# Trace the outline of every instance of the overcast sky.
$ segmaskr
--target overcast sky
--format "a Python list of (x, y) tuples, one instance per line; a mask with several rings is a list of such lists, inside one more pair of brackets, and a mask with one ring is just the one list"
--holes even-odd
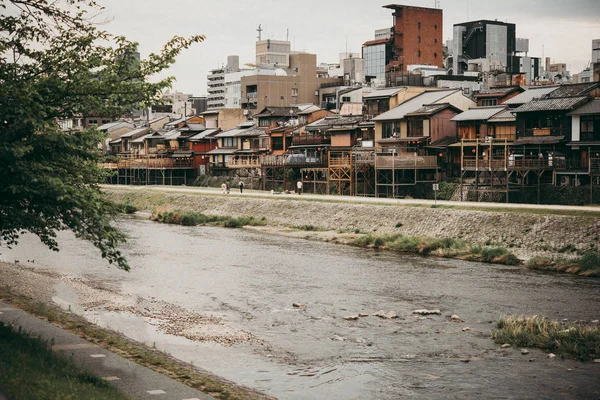
[[(239, 54), (240, 64), (253, 63), (258, 24), (262, 25), (264, 38), (285, 40), (287, 31), (294, 50), (316, 53), (319, 62), (337, 62), (339, 53), (347, 50), (360, 53), (362, 43), (373, 39), (374, 29), (392, 27), (392, 10), (381, 8), (387, 4), (393, 4), (391, 0), (304, 0), (298, 1), (274, 0), (97, 0), (107, 9), (104, 16), (110, 19), (105, 29), (140, 43), (142, 57), (157, 51), (173, 35), (204, 34), (207, 41), (195, 45), (178, 58), (176, 65), (167, 72), (176, 77), (175, 90), (196, 95), (206, 94), (206, 77), (210, 70), (225, 63), (227, 55)], [(595, 0), (438, 0), (444, 14), (444, 40), (451, 39), (453, 24), (480, 19), (496, 19), (517, 25), (517, 37), (530, 38), (530, 56), (551, 58), (553, 62), (566, 62), (571, 74), (580, 72), (591, 60), (591, 39), (600, 39), (600, 0)], [(435, 0), (404, 0), (396, 3), (435, 8)]]

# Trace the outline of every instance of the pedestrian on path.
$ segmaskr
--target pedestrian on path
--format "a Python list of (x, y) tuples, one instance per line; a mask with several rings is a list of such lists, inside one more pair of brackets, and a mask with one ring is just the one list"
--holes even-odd
[(225, 194), (226, 192), (227, 186), (225, 182), (223, 182), (221, 186), (222, 194)]
[(301, 195), (302, 191), (303, 185), (302, 181), (299, 180), (297, 183), (297, 190), (299, 195)]
[(240, 193), (243, 193), (243, 190), (244, 184), (240, 179), (239, 184)]
[(229, 194), (230, 192), (230, 187), (228, 182), (225, 183), (226, 187), (226, 194)]

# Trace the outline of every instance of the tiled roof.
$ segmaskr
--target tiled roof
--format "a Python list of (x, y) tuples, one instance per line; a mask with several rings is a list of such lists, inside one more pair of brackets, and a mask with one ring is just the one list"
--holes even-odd
[(473, 94), (475, 98), (479, 97), (502, 96), (509, 94), (515, 91), (524, 91), (520, 86), (511, 86), (509, 87), (492, 87), (487, 89), (483, 89), (478, 92), (480, 93)]
[(504, 110), (495, 115), (488, 119), (488, 122), (509, 122), (516, 121), (516, 117), (512, 114), (512, 110), (508, 108)]
[(457, 115), (450, 120), (452, 121), (458, 122), (471, 121), (487, 121), (488, 119), (504, 110), (507, 107), (503, 106), (493, 106), (489, 107), (480, 107), (472, 108), (464, 112)]
[(264, 108), (259, 114), (255, 114), (254, 117), (290, 117), (290, 115), (297, 115), (297, 113), (301, 111), (298, 107), (292, 106), (294, 107), (284, 106), (270, 106)]
[(459, 89), (452, 89), (446, 90), (427, 91), (408, 100), (402, 103), (396, 107), (372, 119), (375, 121), (398, 120), (404, 118), (405, 114), (413, 112), (427, 104), (431, 104), (439, 101), (459, 91)]
[(519, 105), (524, 104), (534, 99), (539, 98), (538, 99), (551, 92), (557, 89), (559, 86), (543, 86), (541, 87), (534, 87), (530, 88), (524, 92), (503, 102), (503, 104), (508, 105)]
[(206, 138), (211, 137), (216, 133), (220, 131), (220, 128), (217, 128), (213, 129), (208, 129), (201, 132), (193, 136), (189, 137), (189, 141), (194, 141)]
[(392, 96), (405, 89), (405, 87), (396, 87), (394, 88), (389, 88), (385, 89), (375, 90), (370, 93), (363, 95), (363, 100), (377, 99), (382, 98), (388, 98)]
[(329, 129), (336, 127), (357, 125), (364, 120), (363, 119), (362, 116), (351, 116), (331, 115), (316, 121), (310, 124), (305, 127), (306, 130)]
[(596, 114), (600, 114), (600, 99), (595, 99), (579, 107), (567, 114), (568, 115), (579, 115)]
[(598, 87), (598, 82), (590, 82), (592, 83), (571, 84), (567, 84), (559, 86), (556, 90), (548, 94), (545, 98), (554, 98), (573, 97), (577, 97), (586, 95), (592, 90)]
[(447, 103), (441, 103), (439, 104), (428, 104), (412, 112), (405, 114), (406, 117), (413, 116), (430, 116), (435, 114), (449, 107), (454, 107)]
[(590, 98), (583, 96), (581, 97), (551, 98), (549, 99), (534, 100), (522, 105), (514, 110), (515, 113), (525, 112), (548, 111), (569, 111), (585, 102)]
[(148, 132), (149, 130), (149, 128), (145, 127), (143, 128), (138, 128), (121, 135), (120, 137), (123, 138), (127, 138), (132, 137), (139, 134), (144, 134)]
[(246, 122), (239, 125), (235, 128), (230, 130), (224, 131), (215, 135), (215, 137), (229, 137), (250, 136), (258, 136), (265, 135), (265, 132), (262, 130), (257, 128), (255, 122)]

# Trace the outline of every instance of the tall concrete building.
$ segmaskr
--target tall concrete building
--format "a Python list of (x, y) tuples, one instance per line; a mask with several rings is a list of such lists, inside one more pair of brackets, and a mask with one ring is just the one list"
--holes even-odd
[(271, 69), (272, 73), (268, 75), (264, 73), (241, 77), (241, 108), (253, 111), (260, 111), (267, 106), (288, 106), (292, 104), (298, 104), (307, 103), (318, 104), (318, 90), (322, 84), (339, 82), (338, 78), (318, 78), (317, 73), (316, 55), (307, 53), (290, 53), (289, 58), (289, 68), (285, 69), (281, 68)]
[(256, 66), (288, 68), (290, 64), (291, 45), (289, 41), (273, 40), (268, 39), (264, 40), (260, 40), (256, 42)]
[(408, 72), (408, 65), (416, 64), (443, 67), (443, 45), (442, 41), (443, 27), (443, 9), (410, 6), (391, 4), (383, 7), (393, 10), (393, 22), (392, 33), (393, 53), (392, 58), (387, 68), (392, 68), (404, 72)]
[(448, 66), (452, 75), (471, 75), (481, 73), (505, 73), (509, 75), (525, 75), (527, 84), (531, 84), (540, 74), (542, 67), (540, 58), (528, 57), (529, 47), (529, 39), (516, 38), (516, 24), (498, 21), (484, 20), (477, 20), (453, 25), (453, 39), (449, 43), (450, 56)]

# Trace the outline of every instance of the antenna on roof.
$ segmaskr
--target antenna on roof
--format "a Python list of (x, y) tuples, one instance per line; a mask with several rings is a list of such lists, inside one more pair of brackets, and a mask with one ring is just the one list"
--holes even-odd
[(256, 30), (258, 33), (258, 39), (259, 41), (263, 40), (261, 39), (263, 28), (262, 30), (261, 25), (260, 23), (257, 30)]
[(289, 41), (289, 29), (287, 29), (286, 32), (286, 41)]

